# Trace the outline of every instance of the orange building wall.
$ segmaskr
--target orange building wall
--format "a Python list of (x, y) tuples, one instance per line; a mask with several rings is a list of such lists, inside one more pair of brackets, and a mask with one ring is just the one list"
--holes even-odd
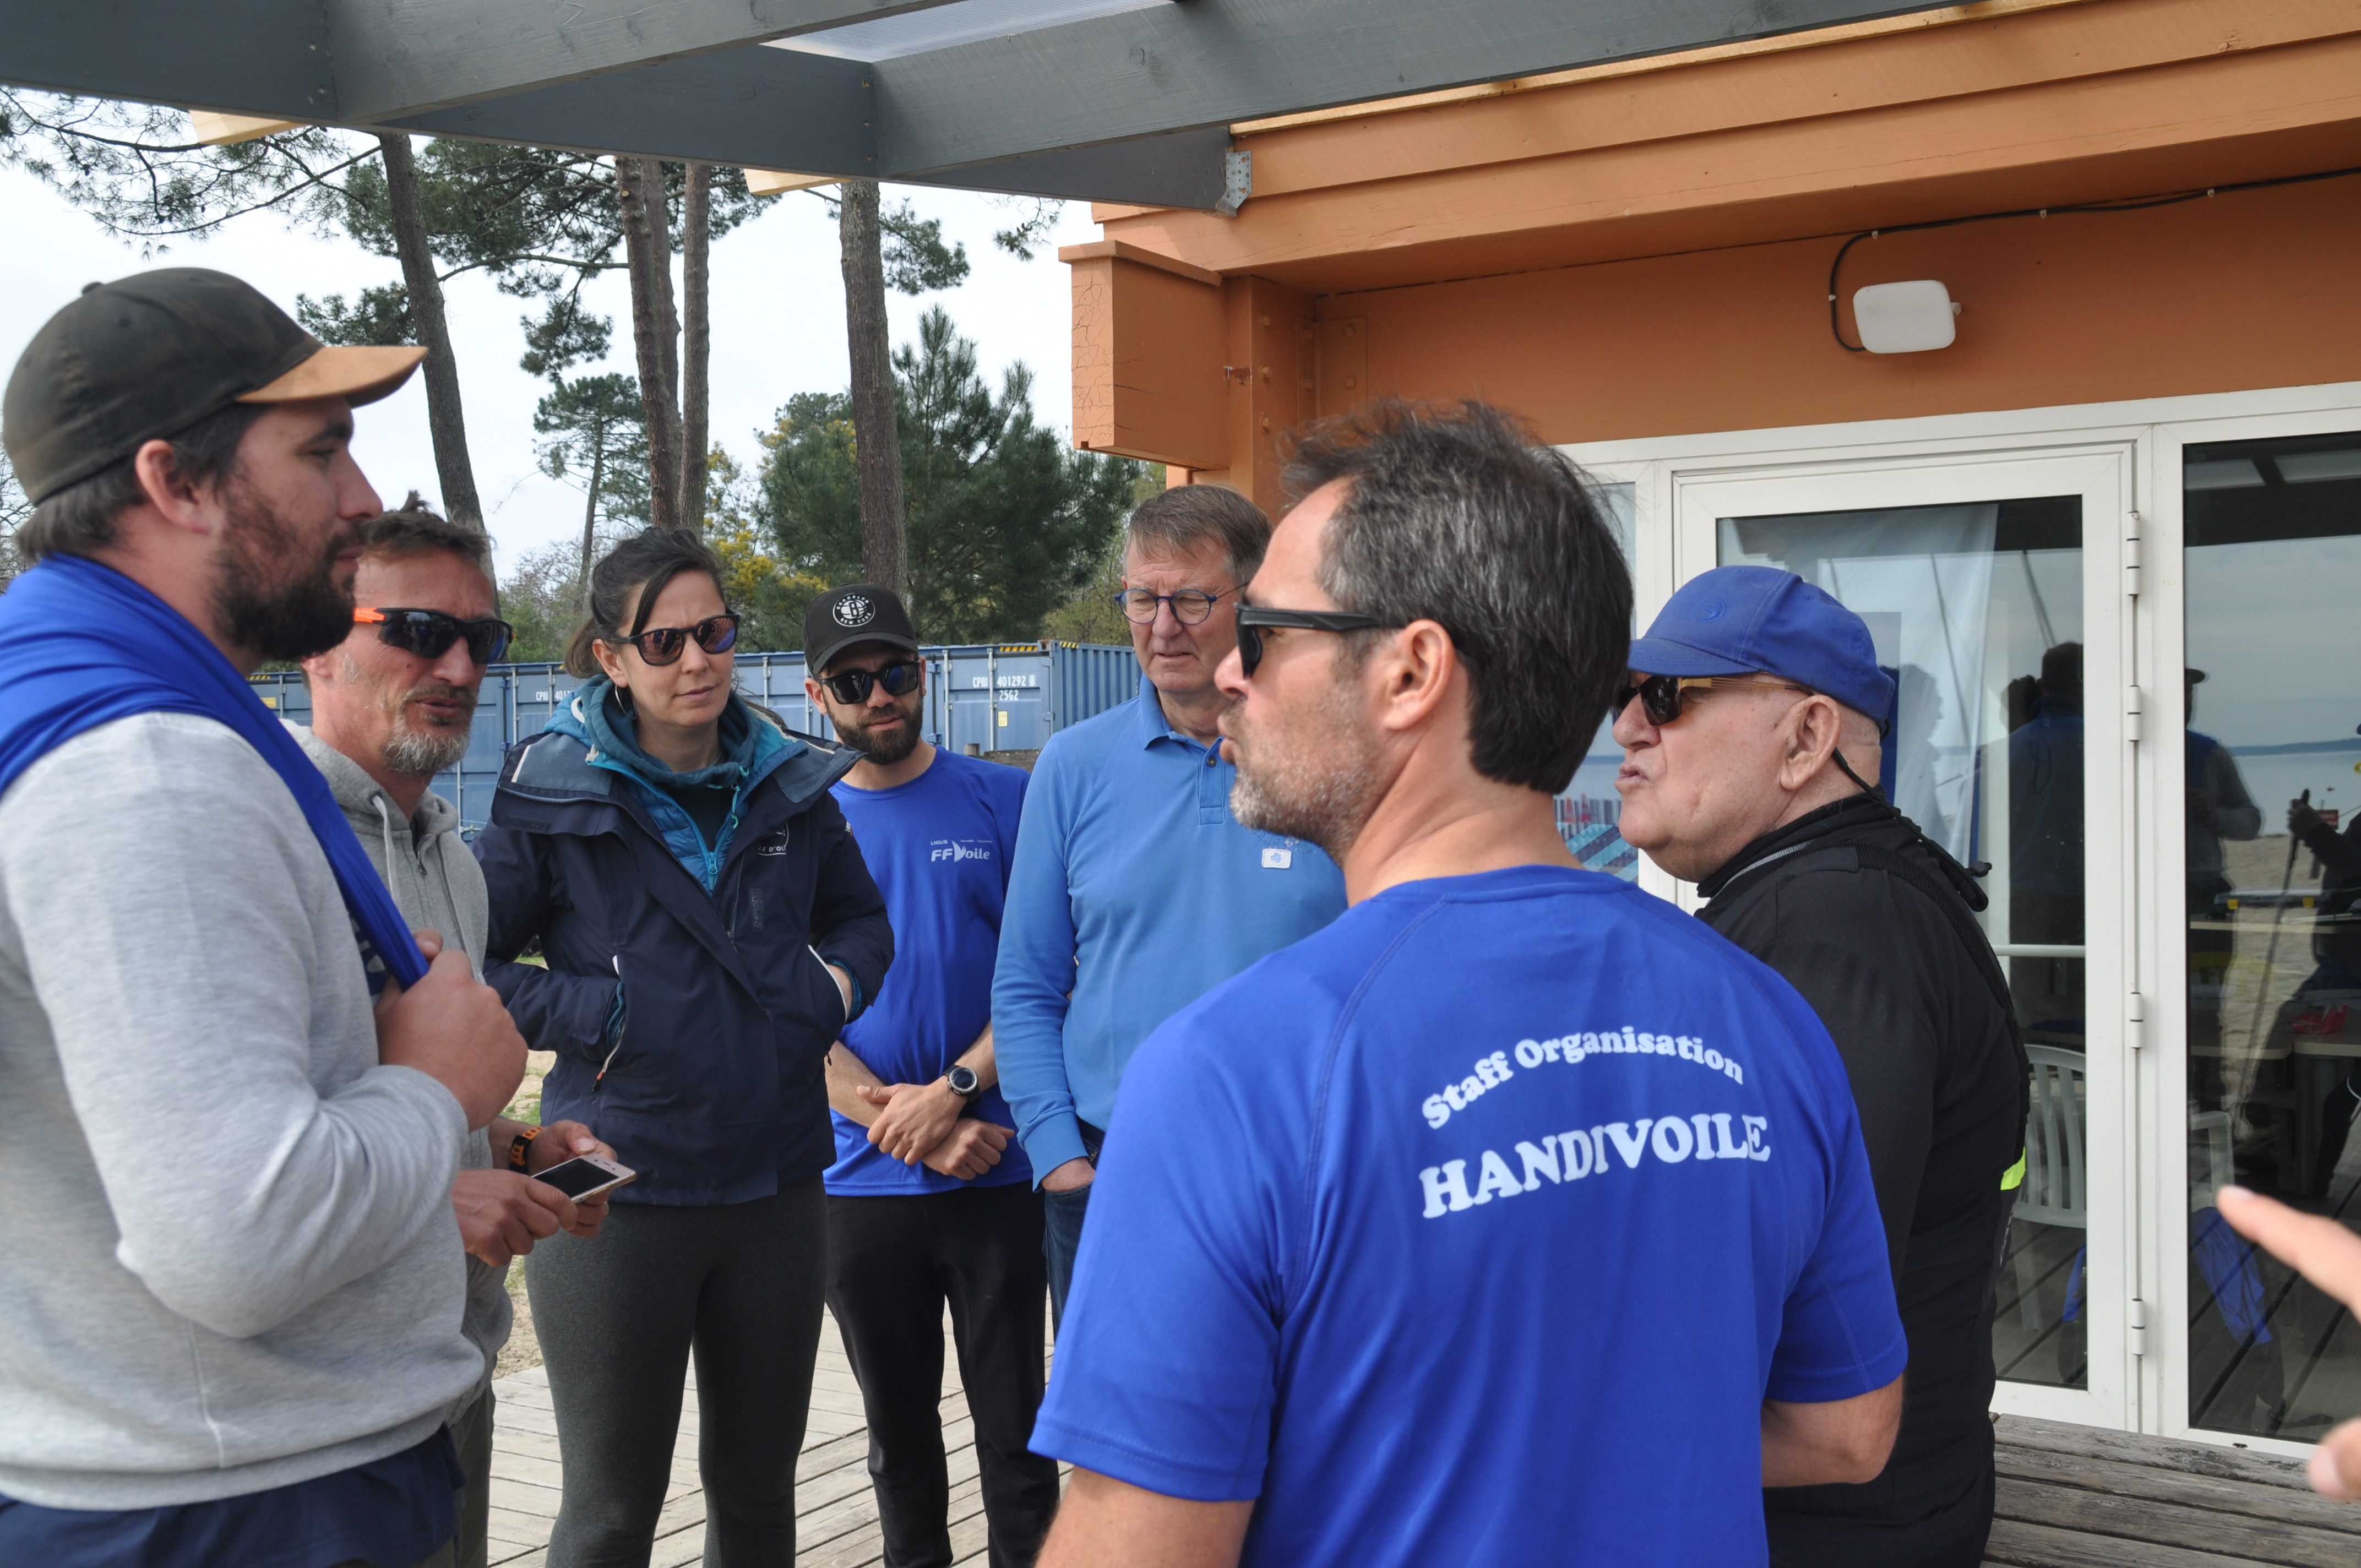
[(1082, 445), (1168, 462), (1277, 503), (1276, 439), (1293, 424), (1389, 393), (1434, 400), (1478, 395), (1523, 413), (1551, 441), (1592, 440), (2099, 401), (2361, 378), (2361, 176), (2235, 192), (2145, 212), (1997, 221), (1883, 236), (1855, 247), (1840, 286), (1934, 277), (1965, 305), (1954, 347), (1894, 357), (1844, 353), (1828, 334), (1828, 266), (1847, 235), (1867, 228), (2013, 208), (2130, 199), (2361, 166), (2361, 0), (1976, 0), (1947, 10), (1235, 128), (1254, 160), (1254, 193), (1235, 218), (1162, 209), (1104, 209), (1104, 241), (1061, 253), (1076, 264), (1076, 438)]
[(2043, 406), (2361, 378), (2361, 176), (2216, 197), (2140, 213), (2015, 219), (1884, 236), (1856, 245), (1844, 265), (1845, 335), (1854, 342), (1849, 296), (1865, 283), (1938, 278), (1963, 306), (1953, 347), (1894, 356), (1847, 353), (1830, 338), (1826, 299), (1828, 267), (1841, 238), (1821, 238), (1322, 297), (1315, 306), (1321, 319), (1364, 318), (1371, 391), (1432, 400), (1481, 397), (1523, 414), (1553, 443)]

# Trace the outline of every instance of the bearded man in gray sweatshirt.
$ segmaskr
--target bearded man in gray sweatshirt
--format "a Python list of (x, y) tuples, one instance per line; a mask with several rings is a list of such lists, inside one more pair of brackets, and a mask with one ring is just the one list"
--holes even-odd
[(256, 1568), (451, 1563), (460, 1473), (443, 1418), (481, 1376), (481, 1356), (461, 1333), (465, 1271), (449, 1205), (461, 1145), (507, 1103), (525, 1065), (522, 1038), (456, 948), (404, 923), (317, 771), (245, 680), (260, 663), (334, 648), (351, 628), (358, 526), (383, 508), (350, 455), (354, 410), (405, 381), (421, 350), (323, 346), (257, 291), (220, 272), (175, 267), (91, 287), (37, 332), (7, 383), (0, 436), (35, 510), (15, 541), (32, 564), (0, 598), (0, 1563), (69, 1568), (236, 1563)]
[[(489, 908), (482, 872), (458, 837), (458, 809), (428, 787), (433, 777), (465, 757), (485, 668), (505, 652), (512, 630), (498, 617), (489, 539), (425, 510), (413, 491), (402, 506), (361, 525), (354, 627), (341, 646), (302, 661), (311, 699), (311, 729), (289, 725), (322, 773), (410, 926), (436, 930), (463, 952), (480, 977)], [(456, 1552), (458, 1568), (483, 1568), (488, 1560), (489, 1492), (493, 1440), (492, 1370), (513, 1324), (506, 1279), (511, 1261), (561, 1228), (577, 1236), (595, 1237), (607, 1209), (604, 1198), (577, 1204), (532, 1176), (582, 1153), (613, 1157), (613, 1150), (576, 1121), (538, 1127), (500, 1117), (465, 1141), (451, 1198), (467, 1257), (464, 1333), (483, 1356), (483, 1375), (445, 1413), (466, 1475)]]

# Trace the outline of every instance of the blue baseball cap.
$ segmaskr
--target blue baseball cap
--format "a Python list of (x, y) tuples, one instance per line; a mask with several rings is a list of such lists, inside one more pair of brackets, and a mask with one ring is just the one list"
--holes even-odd
[(1680, 587), (1630, 652), (1629, 669), (1652, 674), (1694, 676), (1770, 674), (1825, 694), (1884, 726), (1891, 724), (1896, 699), (1896, 683), (1878, 665), (1871, 632), (1861, 618), (1826, 592), (1795, 574), (1766, 566), (1735, 565), (1708, 571)]

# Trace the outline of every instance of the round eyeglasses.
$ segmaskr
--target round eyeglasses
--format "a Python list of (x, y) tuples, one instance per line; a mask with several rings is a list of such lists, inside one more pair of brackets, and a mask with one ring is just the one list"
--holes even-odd
[(1154, 623), (1161, 605), (1169, 605), (1176, 620), (1185, 625), (1202, 624), (1208, 619), (1217, 599), (1237, 591), (1234, 588), (1213, 593), (1197, 589), (1182, 589), (1168, 595), (1159, 595), (1145, 587), (1126, 589), (1113, 596), (1114, 601), (1130, 621), (1143, 626)]

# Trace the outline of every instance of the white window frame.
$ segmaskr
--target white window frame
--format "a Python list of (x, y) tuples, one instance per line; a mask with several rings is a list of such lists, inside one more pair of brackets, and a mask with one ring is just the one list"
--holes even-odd
[[(2122, 582), (2125, 596), (2112, 630), (2141, 699), (2141, 732), (2126, 769), (2120, 886), (2128, 946), (2109, 969), (2125, 997), (2120, 1017), (2109, 1021), (2129, 1080), (2119, 1157), (2127, 1168), (2130, 1230), (2124, 1261), (2145, 1325), (2130, 1336), (2134, 1371), (2124, 1393), (2124, 1425), (2142, 1431), (2301, 1457), (2312, 1445), (2191, 1428), (2188, 1423), (2188, 1344), (2185, 941), (2180, 903), (2143, 892), (2181, 885), (2184, 856), (2180, 749), (2157, 741), (2178, 737), (2185, 723), (2181, 681), (2158, 677), (2183, 666), (2181, 454), (2185, 444), (2361, 430), (2361, 381), (2097, 403), (1570, 444), (1558, 448), (1600, 477), (1634, 484), (1636, 606), (1643, 626), (1681, 582), (1713, 565), (1713, 543), (1678, 526), (1682, 486), (1752, 473), (1839, 472), (1905, 467), (1926, 459), (2048, 456), (2109, 447), (2127, 454), (2125, 528), (2111, 536), (2105, 517), (2084, 516), (2085, 582), (2104, 570)], [(1641, 857), (1641, 884), (1691, 908), (1693, 894)], [(2048, 1391), (2004, 1384), (1994, 1408), (2037, 1413)], [(2101, 1041), (2101, 968), (2094, 951), (2091, 981), (2092, 1047)], [(2125, 704), (2108, 704), (2118, 735)], [(2125, 570), (2136, 562), (2136, 595)]]

